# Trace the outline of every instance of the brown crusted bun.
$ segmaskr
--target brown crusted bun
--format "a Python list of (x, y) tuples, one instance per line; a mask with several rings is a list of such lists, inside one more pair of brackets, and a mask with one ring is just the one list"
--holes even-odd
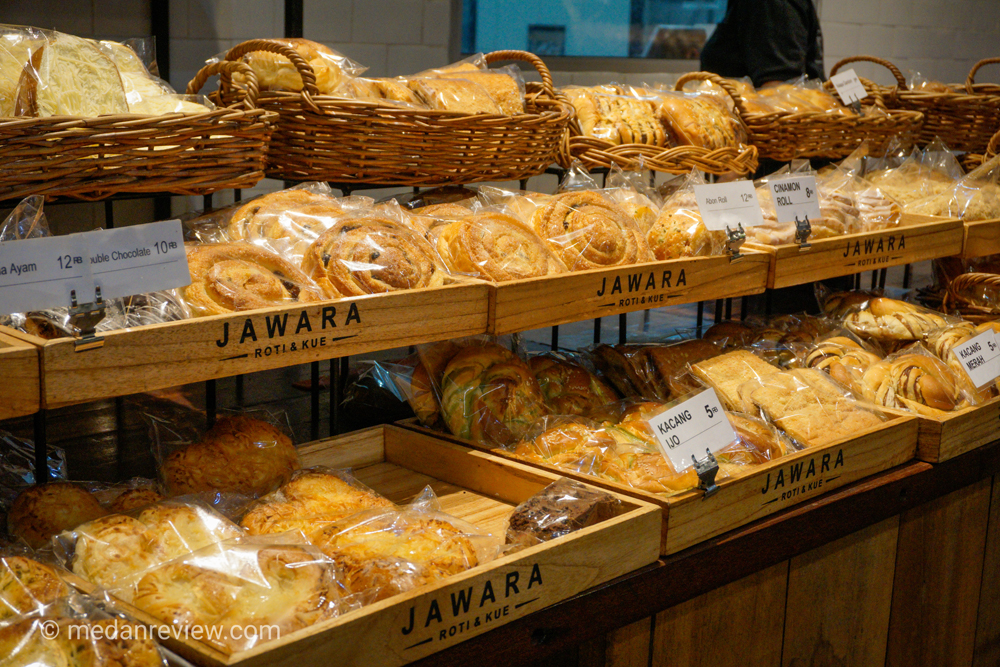
[(290, 438), (272, 424), (247, 416), (231, 416), (222, 418), (196, 443), (174, 451), (163, 462), (160, 472), (166, 487), (171, 495), (177, 495), (207, 491), (225, 491), (256, 496), (269, 492), (290, 478), (292, 473), (298, 466), (297, 452)]
[(113, 513), (127, 513), (133, 510), (164, 500), (165, 498), (161, 493), (149, 488), (136, 488), (126, 490), (120, 494), (108, 505), (108, 509)]
[(648, 348), (646, 352), (655, 367), (658, 374), (668, 385), (670, 389), (669, 398), (676, 398), (695, 388), (692, 383), (684, 380), (688, 365), (716, 356), (724, 352), (723, 348), (708, 341), (695, 339), (668, 346), (659, 346)]
[[(283, 38), (274, 40), (294, 49), (307, 61), (315, 75), (317, 88), (321, 94), (333, 94), (344, 81), (345, 77), (341, 66), (345, 59), (338, 54), (322, 44), (302, 38)], [(261, 51), (255, 51), (243, 55), (241, 59), (253, 69), (260, 89), (286, 90), (295, 92), (303, 90), (302, 78), (297, 69), (289, 59), (276, 53)], [(237, 73), (232, 79), (241, 84), (245, 78)]]
[(69, 589), (53, 568), (26, 557), (16, 556), (0, 557), (0, 625), (18, 616), (34, 612), (62, 597), (69, 594)]
[(574, 107), (577, 113), (577, 120), (584, 135), (604, 140), (614, 144), (631, 144), (635, 143), (659, 146), (666, 145), (666, 136), (663, 127), (653, 112), (653, 106), (649, 101), (622, 94), (620, 89), (614, 86), (598, 86), (589, 88), (571, 87), (561, 89)]
[(657, 111), (660, 121), (667, 130), (674, 145), (689, 145), (712, 149), (728, 148), (737, 146), (735, 128), (737, 121), (719, 105), (690, 95), (678, 94), (662, 94), (657, 97), (658, 104)]
[(450, 271), (497, 282), (545, 276), (563, 272), (565, 268), (545, 243), (531, 229), (513, 217), (498, 212), (479, 212), (432, 228), (428, 237), (436, 241), (436, 249)]
[(726, 348), (734, 348), (749, 345), (755, 336), (754, 330), (741, 322), (730, 320), (715, 323), (706, 330), (702, 337), (703, 340), (720, 343)]
[(529, 365), (541, 389), (546, 405), (553, 414), (574, 415), (581, 415), (597, 407), (616, 401), (618, 397), (613, 390), (587, 369), (579, 365), (545, 356), (536, 356), (529, 359)]
[(380, 601), (418, 585), (433, 582), (479, 565), (471, 540), (454, 525), (438, 518), (403, 512), (365, 514), (325, 527), (313, 539), (314, 544), (340, 567), (352, 592), (372, 591)]
[(440, 417), (440, 408), (429, 373), (423, 363), (418, 362), (410, 379), (410, 389), (407, 395), (408, 402), (418, 420), (425, 426), (433, 426)]
[(359, 296), (411, 289), (434, 287), (444, 284), (447, 271), (431, 245), (423, 236), (399, 222), (374, 214), (365, 214), (341, 219), (325, 232), (308, 248), (302, 262), (302, 269), (330, 296)]
[(238, 243), (195, 246), (187, 246), (187, 256), (192, 282), (188, 287), (182, 288), (183, 298), (196, 316), (214, 315), (275, 306), (317, 302), (323, 299), (322, 294), (296, 266), (277, 255), (252, 244)]
[(48, 544), (52, 537), (63, 531), (72, 529), (82, 524), (107, 514), (93, 495), (85, 489), (74, 484), (61, 482), (34, 486), (22, 491), (13, 502), (7, 517), (8, 532), (13, 536), (23, 539), (32, 549), (39, 549)]
[(846, 315), (843, 320), (846, 328), (858, 335), (889, 340), (920, 340), (931, 331), (947, 326), (947, 320), (940, 314), (897, 300), (880, 297), (869, 300), (866, 307)]
[(657, 260), (663, 260), (719, 254), (725, 248), (726, 238), (725, 232), (708, 230), (705, 225), (692, 195), (683, 194), (674, 197), (666, 203), (647, 233), (646, 238), (651, 251)]
[(359, 77), (349, 81), (345, 87), (344, 93), (350, 95), (357, 99), (378, 102), (387, 102), (391, 105), (406, 105), (421, 108), (427, 108), (416, 92), (409, 87), (406, 79), (374, 78), (368, 79)]
[(513, 353), (497, 344), (487, 343), (481, 346), (472, 346), (462, 349), (448, 362), (441, 380), (442, 396), (441, 400), (442, 414), (453, 435), (474, 440), (512, 444), (522, 437), (534, 422), (547, 413), (538, 383), (527, 364)]
[(646, 260), (648, 256), (645, 242), (636, 224), (620, 206), (598, 193), (590, 191), (579, 191), (560, 194), (535, 211), (532, 220), (534, 230), (571, 271), (627, 265)]
[(437, 78), (466, 80), (478, 85), (483, 88), (497, 105), (501, 114), (506, 115), (518, 115), (524, 113), (524, 102), (522, 94), (517, 82), (509, 75), (501, 72), (483, 71), (463, 71), (459, 72), (440, 72), (436, 74)]

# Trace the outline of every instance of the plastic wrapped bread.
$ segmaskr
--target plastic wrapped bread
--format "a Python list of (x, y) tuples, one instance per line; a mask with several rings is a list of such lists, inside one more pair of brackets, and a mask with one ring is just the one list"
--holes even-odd
[[(294, 50), (307, 61), (315, 75), (317, 88), (321, 94), (335, 94), (348, 78), (362, 73), (365, 68), (322, 44), (302, 38), (283, 38), (274, 40)], [(301, 91), (303, 87), (301, 75), (289, 59), (282, 55), (266, 51), (253, 51), (242, 56), (241, 60), (252, 68), (256, 76), (259, 87), (263, 89), (293, 91)], [(234, 82), (239, 84), (243, 82), (243, 76), (238, 73), (233, 76)]]

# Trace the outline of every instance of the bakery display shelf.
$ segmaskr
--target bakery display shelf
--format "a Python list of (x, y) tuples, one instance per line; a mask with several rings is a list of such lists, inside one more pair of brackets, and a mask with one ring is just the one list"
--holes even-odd
[(40, 348), (43, 408), (51, 408), (213, 379), (485, 332), (487, 324), (488, 292), (486, 284), (471, 280), (443, 287), (361, 296), (303, 306), (271, 308), (184, 320), (104, 333), (101, 347), (79, 350), (76, 339), (36, 340)]
[(15, 331), (3, 330), (0, 333), (0, 372), (3, 376), (3, 381), (0, 385), (0, 420), (33, 414), (39, 410), (40, 378), (39, 351), (34, 343), (37, 339)]
[(619, 483), (569, 471), (548, 464), (522, 462), (504, 449), (468, 441), (422, 427), (413, 419), (399, 424), (424, 434), (432, 434), (469, 447), (489, 452), (521, 466), (528, 465), (585, 482), (592, 485), (656, 505), (662, 510), (660, 549), (662, 554), (670, 555), (758, 519), (811, 499), (821, 494), (912, 460), (916, 454), (918, 421), (910, 416), (892, 416), (880, 427), (869, 429), (826, 445), (803, 450), (759, 466), (748, 474), (718, 481), (719, 491), (706, 499), (701, 490), (693, 490), (668, 497), (647, 492)]
[[(293, 666), (326, 664), (395, 667), (427, 656), (656, 561), (660, 521), (655, 507), (620, 495), (621, 505), (616, 516), (596, 525), (498, 559), (433, 584), (382, 601), (248, 650), (228, 655), (180, 634), (166, 642), (167, 647), (201, 666), (242, 665)], [(299, 453), (305, 466), (351, 467), (358, 480), (396, 502), (408, 501), (429, 484), (437, 494), (443, 511), (502, 536), (511, 510), (558, 478), (549, 474), (398, 427), (381, 426), (302, 446)], [(138, 609), (120, 605), (136, 619), (150, 625), (163, 625)], [(85, 590), (94, 587), (76, 578), (72, 583)]]
[(767, 282), (767, 288), (780, 288), (842, 276), (960, 254), (962, 250), (965, 232), (962, 222), (956, 219), (904, 214), (899, 226), (887, 229), (828, 238), (811, 240), (809, 248), (801, 249), (797, 243), (772, 246), (750, 243), (748, 247), (769, 252), (773, 258)]
[(965, 223), (965, 238), (961, 257), (969, 259), (1000, 253), (1000, 218)]
[(741, 258), (733, 260), (728, 256), (696, 257), (593, 270), (494, 284), (490, 286), (490, 333), (501, 334), (527, 330), (604, 316), (707, 300), (764, 293), (771, 258), (769, 254), (758, 250), (746, 250)]
[[(996, 440), (1000, 421), (1000, 396), (980, 405), (937, 416), (915, 415), (918, 425), (917, 448), (917, 459), (933, 463), (939, 463), (984, 446)], [(889, 408), (882, 408), (894, 414), (914, 416), (913, 413)]]

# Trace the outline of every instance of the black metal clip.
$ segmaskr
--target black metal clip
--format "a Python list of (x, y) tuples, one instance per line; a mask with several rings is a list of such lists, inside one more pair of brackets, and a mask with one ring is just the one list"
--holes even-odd
[(106, 314), (106, 303), (102, 297), (101, 290), (98, 285), (95, 289), (95, 301), (92, 303), (78, 304), (76, 289), (72, 290), (70, 295), (71, 305), (69, 313), (69, 322), (78, 333), (79, 337), (73, 345), (76, 352), (102, 347), (104, 343), (104, 337), (96, 335), (96, 325), (103, 320)]
[(800, 251), (811, 248), (811, 244), (808, 243), (808, 239), (811, 234), (811, 224), (807, 215), (801, 221), (796, 215), (795, 222), (796, 228), (795, 239), (799, 246)]
[(699, 488), (704, 491), (703, 498), (707, 498), (716, 493), (719, 489), (715, 482), (716, 475), (719, 471), (718, 462), (712, 454), (710, 450), (706, 448), (706, 457), (700, 461), (696, 456), (692, 455), (694, 469), (699, 479)]
[(736, 261), (744, 257), (740, 252), (741, 247), (746, 240), (746, 234), (740, 222), (737, 229), (733, 231), (727, 224), (726, 229), (727, 237), (726, 248), (730, 255), (730, 262)]

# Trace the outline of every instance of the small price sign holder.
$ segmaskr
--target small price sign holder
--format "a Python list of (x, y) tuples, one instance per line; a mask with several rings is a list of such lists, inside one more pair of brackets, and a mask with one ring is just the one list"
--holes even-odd
[(690, 395), (674, 406), (652, 417), (647, 420), (665, 457), (671, 462), (675, 470), (680, 471), (693, 467), (699, 479), (699, 488), (703, 490), (705, 499), (718, 491), (715, 479), (720, 467), (713, 454), (732, 444), (737, 437), (723, 409), (714, 389), (706, 389), (696, 394)]
[(730, 262), (737, 261), (744, 256), (739, 251), (746, 239), (745, 227), (763, 224), (763, 218), (756, 192), (751, 181), (743, 180), (726, 183), (695, 185), (694, 191), (703, 222), (707, 229), (714, 231), (725, 231), (727, 235), (726, 248), (730, 255)]
[(104, 340), (96, 335), (96, 326), (105, 316), (106, 300), (189, 285), (191, 281), (186, 258), (180, 220), (172, 220), (116, 229), (16, 241), (0, 244), (0, 315), (69, 306), (69, 321), (80, 335), (74, 347), (77, 352), (101, 347)]
[(955, 348), (954, 353), (970, 378), (977, 388), (981, 389), (995, 382), (1000, 375), (1000, 339), (991, 328)]
[(795, 222), (795, 239), (800, 251), (808, 250), (812, 246), (808, 242), (811, 231), (810, 217), (817, 220), (821, 215), (817, 184), (814, 176), (796, 176), (769, 180), (768, 184), (776, 210), (777, 220), (781, 224)]
[(853, 69), (849, 69), (832, 76), (830, 80), (844, 104), (850, 106), (860, 116), (862, 112), (860, 101), (868, 96), (867, 91), (857, 75)]

